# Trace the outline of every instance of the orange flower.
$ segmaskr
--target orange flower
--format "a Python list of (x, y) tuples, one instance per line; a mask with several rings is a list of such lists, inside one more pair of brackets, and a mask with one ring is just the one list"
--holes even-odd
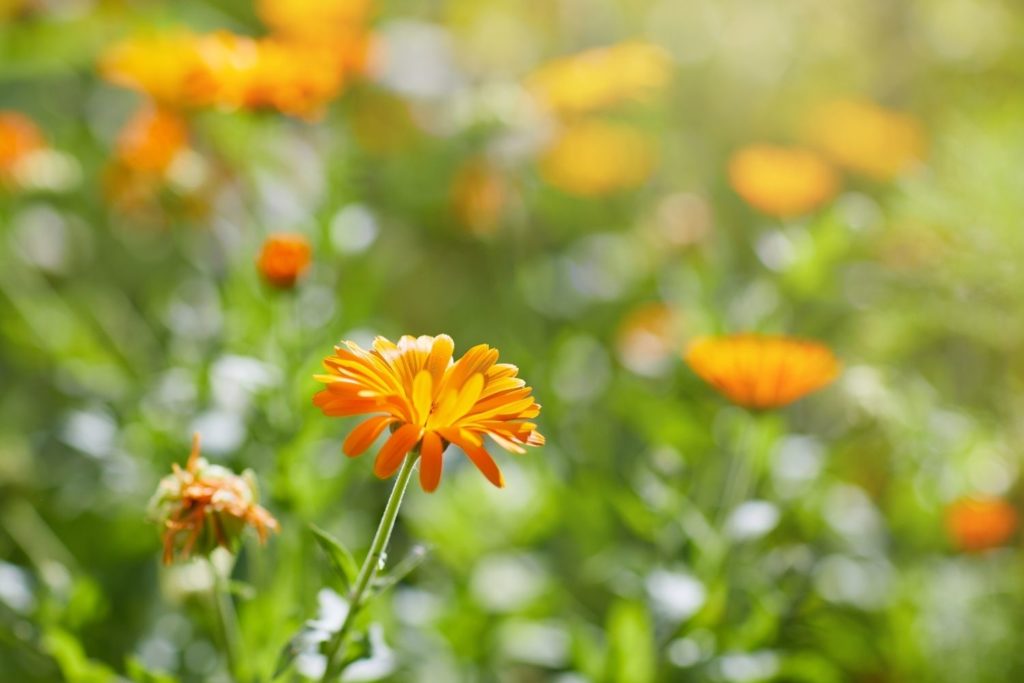
[(268, 283), (280, 289), (289, 289), (293, 287), (297, 279), (308, 269), (311, 259), (311, 247), (307, 239), (301, 235), (289, 234), (278, 234), (268, 237), (265, 241), (257, 262), (258, 269)]
[(502, 474), (484, 446), (483, 436), (488, 436), (506, 450), (523, 454), (523, 446), (540, 446), (545, 440), (530, 420), (541, 410), (513, 364), (497, 363), (499, 352), (485, 344), (474, 346), (458, 361), (452, 362), (454, 344), (450, 336), (403, 336), (397, 344), (378, 336), (369, 352), (350, 341), (335, 347), (335, 354), (323, 361), (330, 374), (315, 376), (327, 386), (314, 396), (314, 403), (328, 416), (373, 415), (354, 428), (345, 441), (342, 450), (349, 456), (358, 456), (369, 448), (386, 427), (393, 431), (378, 453), (373, 470), (378, 477), (387, 478), (397, 470), (409, 452), (417, 449), (421, 457), (420, 482), (424, 491), (433, 492), (440, 482), (443, 452), (450, 442), (460, 447), (490, 482), (499, 488), (505, 484)]
[(665, 50), (653, 44), (640, 42), (626, 42), (620, 44), (589, 50), (550, 62), (540, 68), (527, 79), (527, 88), (542, 102), (555, 112), (562, 114), (577, 114), (594, 111), (627, 101), (644, 99), (667, 84), (671, 76), (671, 58)]
[(163, 562), (168, 565), (174, 560), (176, 551), (180, 559), (188, 559), (194, 550), (206, 555), (218, 546), (230, 548), (247, 525), (256, 530), (261, 542), (265, 542), (268, 532), (278, 531), (278, 524), (268, 511), (257, 504), (258, 493), (253, 473), (249, 469), (240, 476), (223, 467), (210, 464), (199, 456), (199, 433), (193, 436), (193, 445), (185, 470), (173, 464), (173, 474), (162, 479), (150, 503), (150, 515), (164, 526), (163, 543)]
[(257, 0), (257, 13), (266, 25), (272, 29), (277, 35), (305, 42), (324, 42), (337, 43), (362, 30), (369, 20), (373, 3), (369, 0)]
[(1018, 524), (1018, 513), (1012, 505), (1000, 498), (965, 498), (957, 501), (948, 507), (946, 515), (946, 526), (951, 539), (960, 550), (968, 552), (979, 552), (1003, 545), (1016, 531)]
[(728, 172), (731, 186), (750, 205), (768, 215), (786, 217), (801, 215), (829, 201), (839, 189), (839, 178), (833, 168), (817, 154), (809, 150), (760, 144), (746, 147), (734, 154), (730, 160)]
[(926, 150), (925, 134), (918, 120), (909, 115), (889, 110), (867, 100), (849, 99), (829, 102), (812, 111), (806, 126), (806, 135), (810, 143), (839, 165), (877, 180), (889, 180), (905, 171), (923, 158)]
[(656, 154), (651, 140), (635, 128), (622, 124), (594, 121), (585, 121), (566, 128), (540, 159), (540, 173), (548, 183), (568, 193), (584, 196), (598, 196), (636, 187), (644, 183), (654, 171)]
[(485, 161), (478, 159), (474, 159), (465, 164), (458, 172), (451, 187), (450, 198), (455, 215), (463, 225), (476, 234), (491, 234), (498, 228), (508, 194), (507, 184), (500, 171)]
[(197, 49), (198, 36), (190, 32), (182, 30), (166, 33), (133, 37), (115, 44), (106, 50), (99, 60), (99, 69), (102, 76), (112, 83), (144, 93), (162, 104), (179, 106), (208, 104), (208, 93), (203, 92), (202, 64)]
[(12, 180), (17, 173), (19, 165), (23, 163), (25, 159), (44, 148), (46, 143), (40, 130), (32, 120), (22, 114), (12, 111), (0, 111), (0, 182)]
[(690, 344), (685, 355), (686, 361), (697, 374), (736, 404), (749, 408), (764, 409), (785, 406), (828, 384), (838, 376), (841, 366), (831, 351), (819, 343), (785, 337), (744, 333), (722, 337), (708, 337), (697, 339)]
[(186, 149), (188, 142), (188, 129), (185, 120), (175, 111), (163, 107), (146, 105), (139, 109), (122, 129), (117, 142), (117, 160), (127, 167), (139, 172), (161, 174), (165, 172), (180, 152)]

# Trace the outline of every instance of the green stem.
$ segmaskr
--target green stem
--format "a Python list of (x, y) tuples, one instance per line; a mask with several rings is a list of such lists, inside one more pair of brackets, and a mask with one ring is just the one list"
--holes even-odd
[(368, 553), (348, 594), (348, 612), (340, 629), (331, 639), (326, 646), (327, 665), (321, 682), (326, 683), (341, 672), (341, 664), (338, 657), (354, 619), (363, 605), (368, 589), (382, 567), (384, 557), (404, 494), (409, 484), (418, 453), (413, 452), (408, 455), (402, 465), (373, 539)]
[(236, 613), (227, 588), (227, 577), (217, 567), (211, 558), (207, 558), (213, 575), (212, 600), (214, 607), (215, 616), (229, 672), (235, 681), (245, 680), (242, 669), (244, 663), (244, 659), (241, 654), (241, 640)]

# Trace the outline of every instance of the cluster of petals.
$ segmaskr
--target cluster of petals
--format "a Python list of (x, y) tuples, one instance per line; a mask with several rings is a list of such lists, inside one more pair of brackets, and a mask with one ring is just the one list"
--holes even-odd
[(831, 383), (840, 373), (841, 365), (829, 348), (817, 342), (780, 336), (743, 333), (729, 336), (699, 338), (689, 345), (684, 357), (694, 372), (737, 405), (755, 409), (769, 409), (787, 405)]
[(458, 361), (453, 360), (454, 343), (450, 336), (403, 336), (397, 344), (379, 336), (368, 351), (348, 340), (323, 362), (329, 373), (315, 377), (326, 386), (314, 396), (314, 403), (328, 416), (369, 416), (350, 433), (342, 448), (348, 456), (358, 456), (368, 449), (388, 427), (392, 432), (378, 453), (373, 472), (382, 479), (390, 476), (399, 468), (409, 452), (418, 449), (420, 456), (420, 480), (423, 490), (434, 491), (441, 479), (443, 453), (448, 444), (456, 444), (494, 486), (504, 486), (503, 476), (483, 444), (485, 436), (512, 453), (524, 453), (524, 446), (541, 446), (545, 440), (531, 420), (541, 411), (515, 365), (497, 362), (499, 351), (484, 344), (472, 347)]
[(269, 533), (278, 529), (278, 523), (268, 511), (257, 504), (257, 487), (250, 471), (240, 476), (223, 467), (210, 464), (199, 456), (199, 437), (197, 433), (185, 469), (173, 464), (173, 473), (162, 479), (150, 504), (151, 513), (163, 526), (163, 562), (169, 565), (175, 558), (188, 559), (194, 551), (204, 555), (218, 546), (230, 548), (246, 525), (255, 529), (262, 543)]

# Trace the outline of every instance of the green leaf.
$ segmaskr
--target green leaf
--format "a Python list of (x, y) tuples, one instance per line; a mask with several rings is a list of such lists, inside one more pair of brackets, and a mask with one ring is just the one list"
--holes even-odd
[(612, 606), (608, 616), (607, 628), (609, 647), (609, 680), (615, 683), (649, 683), (655, 679), (655, 661), (653, 632), (650, 617), (645, 606), (639, 602), (620, 601)]
[(380, 577), (376, 580), (374, 586), (376, 595), (384, 592), (398, 583), (419, 566), (426, 558), (429, 554), (430, 550), (429, 546), (422, 544), (416, 544), (409, 552), (393, 569), (390, 573)]
[(355, 581), (359, 571), (359, 567), (350, 551), (337, 539), (323, 529), (311, 524), (310, 528), (316, 540), (331, 562), (332, 566), (345, 583), (346, 587), (351, 587)]

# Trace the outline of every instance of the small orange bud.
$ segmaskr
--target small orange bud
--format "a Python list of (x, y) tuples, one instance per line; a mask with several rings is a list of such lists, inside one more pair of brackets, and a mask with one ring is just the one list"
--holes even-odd
[(966, 498), (958, 500), (949, 506), (946, 513), (946, 526), (951, 539), (958, 549), (967, 552), (979, 552), (1003, 545), (1016, 531), (1018, 524), (1018, 515), (1016, 509), (1002, 498)]
[(311, 246), (304, 236), (292, 234), (278, 234), (267, 237), (257, 262), (260, 273), (269, 284), (280, 289), (291, 289), (297, 280), (308, 268), (311, 260)]

